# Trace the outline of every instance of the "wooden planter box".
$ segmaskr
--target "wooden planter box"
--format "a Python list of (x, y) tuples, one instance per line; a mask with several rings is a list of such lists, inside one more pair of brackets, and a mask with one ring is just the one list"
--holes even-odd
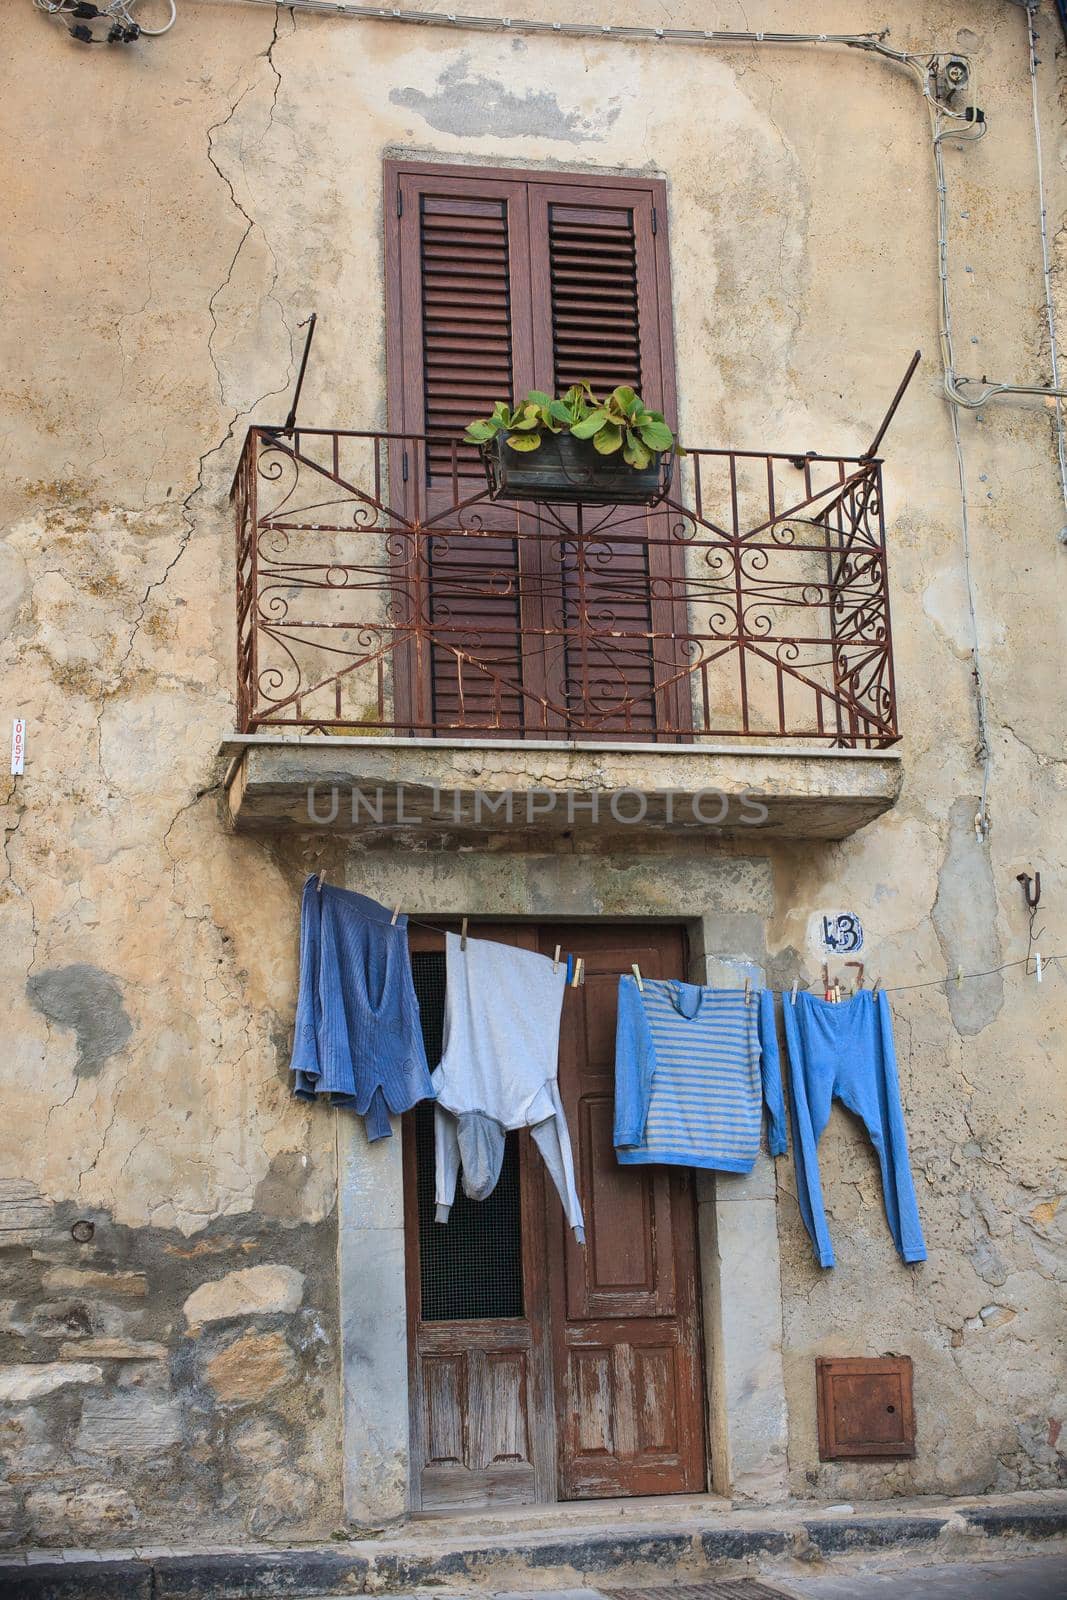
[(669, 482), (669, 452), (656, 456), (646, 469), (634, 469), (624, 462), (620, 453), (607, 457), (596, 451), (592, 441), (579, 440), (568, 434), (545, 434), (538, 449), (528, 453), (513, 451), (501, 434), (488, 446), (485, 455), (492, 497), (572, 504), (654, 504), (665, 492)]

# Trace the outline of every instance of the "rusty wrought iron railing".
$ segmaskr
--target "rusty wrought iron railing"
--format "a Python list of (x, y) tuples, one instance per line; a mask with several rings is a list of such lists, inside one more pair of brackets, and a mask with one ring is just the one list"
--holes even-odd
[(240, 731), (280, 729), (388, 736), (714, 742), (729, 739), (880, 749), (898, 739), (879, 459), (695, 449), (679, 460), (666, 499), (652, 509), (493, 503), (469, 450), (457, 443), (382, 432), (252, 428), (232, 486), (236, 512), (238, 709)]

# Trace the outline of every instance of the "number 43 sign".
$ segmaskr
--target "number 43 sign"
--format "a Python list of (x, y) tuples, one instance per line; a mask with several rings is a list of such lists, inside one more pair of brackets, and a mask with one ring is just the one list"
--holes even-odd
[(809, 923), (809, 939), (820, 953), (830, 955), (854, 954), (862, 949), (864, 941), (862, 924), (854, 913), (843, 911), (832, 911), (814, 914)]

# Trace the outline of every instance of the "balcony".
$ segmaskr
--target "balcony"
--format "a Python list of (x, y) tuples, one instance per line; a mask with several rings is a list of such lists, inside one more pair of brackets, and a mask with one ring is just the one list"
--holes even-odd
[(900, 779), (879, 459), (693, 449), (680, 459), (664, 497), (650, 508), (494, 501), (469, 451), (454, 441), (376, 432), (252, 428), (233, 485), (237, 540), (237, 735), (226, 743), (230, 812), (238, 829), (309, 829), (317, 824), (389, 835), (415, 827), (462, 839), (516, 827), (532, 834), (632, 827), (638, 809), (643, 826), (669, 832), (761, 829), (784, 836), (842, 838), (894, 804)]

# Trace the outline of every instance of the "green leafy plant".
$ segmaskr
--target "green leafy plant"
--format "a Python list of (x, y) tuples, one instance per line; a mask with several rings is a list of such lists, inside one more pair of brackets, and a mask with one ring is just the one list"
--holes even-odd
[(596, 451), (606, 456), (620, 452), (628, 465), (637, 470), (647, 467), (656, 455), (675, 447), (674, 435), (660, 412), (649, 410), (630, 386), (617, 386), (605, 400), (598, 400), (587, 382), (572, 386), (563, 396), (554, 399), (541, 391), (532, 390), (512, 409), (504, 402), (497, 402), (489, 418), (472, 421), (467, 428), (464, 441), (484, 447), (503, 434), (509, 447), (521, 453), (538, 449), (545, 434), (569, 433), (576, 439), (591, 441)]

